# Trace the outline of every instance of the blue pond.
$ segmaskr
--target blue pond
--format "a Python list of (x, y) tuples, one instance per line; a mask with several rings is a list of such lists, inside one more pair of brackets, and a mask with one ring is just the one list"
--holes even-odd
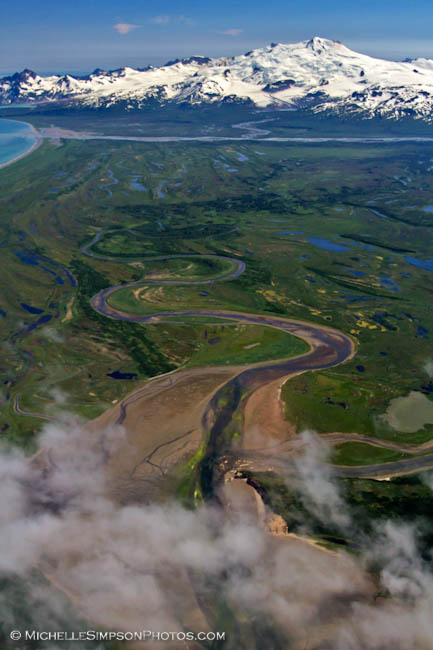
[(76, 280), (69, 271), (50, 259), (41, 257), (31, 251), (23, 249), (15, 254), (22, 263), (33, 266), (39, 266), (40, 268), (54, 277), (57, 284), (64, 285), (64, 280), (57, 273), (43, 265), (41, 262), (52, 265), (54, 267), (64, 272), (70, 282), (71, 286), (76, 286)]
[(420, 325), (419, 325), (417, 329), (417, 337), (420, 337), (426, 339), (428, 338), (428, 330)]
[(360, 244), (362, 243), (352, 241), (350, 245), (350, 246), (355, 247), (360, 247), (364, 250), (372, 251), (376, 248), (373, 245), (369, 244)]
[(73, 287), (77, 286), (77, 282), (75, 278), (67, 269), (63, 269), (64, 272), (66, 276), (69, 280), (72, 287)]
[(137, 377), (137, 373), (123, 373), (119, 371), (115, 371), (111, 373), (107, 373), (107, 376), (112, 378), (115, 379), (124, 379), (129, 380), (133, 379)]
[(14, 338), (28, 332), (34, 331), (39, 326), (44, 324), (48, 322), (52, 319), (52, 315), (48, 314), (44, 314), (36, 321), (32, 323), (25, 328), (14, 334), (13, 337)]
[(20, 303), (23, 308), (27, 311), (32, 314), (39, 314), (43, 313), (44, 310), (34, 307), (31, 306), (25, 303)]
[(426, 212), (433, 213), (433, 205), (429, 205), (424, 208), (424, 212)]
[(408, 263), (414, 266), (425, 270), (432, 271), (433, 271), (433, 259), (424, 260), (420, 260), (416, 258), (408, 256), (405, 256), (404, 260)]
[(130, 184), (131, 186), (134, 190), (139, 191), (147, 191), (147, 188), (141, 184), (137, 182), (138, 176), (135, 176), (131, 179)]
[(357, 277), (362, 277), (366, 275), (364, 272), (358, 271), (353, 269), (349, 269), (349, 273)]
[(50, 321), (52, 319), (52, 315), (46, 314), (45, 314), (38, 319), (34, 325), (35, 325), (36, 328), (37, 326), (45, 323)]
[(399, 288), (397, 284), (393, 281), (391, 277), (387, 275), (384, 275), (379, 278), (380, 283), (382, 286), (384, 288), (394, 292), (399, 292)]
[(326, 250), (334, 252), (343, 252), (351, 250), (348, 246), (344, 246), (340, 244), (336, 244), (327, 239), (323, 238), (315, 237), (306, 237), (307, 241), (317, 247)]

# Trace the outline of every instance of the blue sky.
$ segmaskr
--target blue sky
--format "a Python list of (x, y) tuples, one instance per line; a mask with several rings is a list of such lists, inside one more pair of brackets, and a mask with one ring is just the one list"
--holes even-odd
[(0, 0), (0, 75), (28, 67), (40, 72), (88, 72), (96, 67), (113, 68), (128, 65), (136, 67), (161, 64), (170, 59), (195, 54), (214, 56), (235, 55), (272, 42), (295, 42), (316, 35), (339, 40), (351, 48), (375, 56), (397, 59), (420, 56), (433, 57), (433, 40), (431, 36), (433, 13), (433, 0), (416, 0), (415, 4), (404, 0), (297, 0), (252, 0), (241, 2), (234, 0), (220, 0), (216, 2), (185, 0), (180, 1), (128, 0), (74, 0), (67, 2), (56, 0)]

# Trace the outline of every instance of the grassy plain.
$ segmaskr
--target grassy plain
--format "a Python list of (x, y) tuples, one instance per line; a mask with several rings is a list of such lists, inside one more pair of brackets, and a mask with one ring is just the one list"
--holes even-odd
[(125, 106), (115, 106), (98, 110), (88, 109), (72, 110), (54, 105), (35, 107), (8, 108), (4, 118), (19, 119), (30, 122), (39, 128), (53, 126), (102, 135), (116, 135), (153, 137), (162, 136), (196, 136), (241, 137), (246, 131), (237, 126), (246, 122), (267, 120), (256, 126), (260, 129), (269, 131), (271, 135), (278, 137), (303, 137), (352, 136), (365, 137), (404, 136), (408, 135), (423, 136), (431, 136), (431, 126), (423, 121), (407, 118), (399, 121), (376, 118), (366, 120), (352, 116), (346, 117), (312, 113), (306, 110), (298, 111), (284, 111), (266, 110), (233, 104), (209, 106), (173, 106), (165, 105), (163, 111), (158, 103), (139, 110), (124, 110)]
[(386, 449), (363, 443), (353, 442), (348, 442), (338, 446), (331, 458), (332, 463), (339, 465), (355, 466), (362, 465), (369, 465), (377, 463), (382, 463), (391, 462), (404, 459), (410, 457), (408, 454)]
[(306, 343), (284, 332), (268, 327), (245, 325), (237, 325), (211, 325), (204, 328), (200, 335), (200, 341), (196, 350), (189, 361), (190, 365), (218, 365), (225, 364), (236, 365), (254, 363), (299, 355), (309, 351)]
[[(232, 375), (226, 365), (258, 362), (303, 353), (302, 341), (271, 328), (241, 325), (222, 319), (176, 316), (148, 325), (111, 320), (96, 313), (90, 306), (91, 296), (109, 286), (142, 280), (143, 288), (122, 289), (110, 297), (110, 303), (124, 310), (145, 313), (198, 307), (276, 314), (335, 327), (351, 334), (357, 344), (357, 355), (345, 365), (291, 378), (281, 392), (286, 417), (300, 429), (360, 434), (414, 445), (433, 438), (433, 425), (411, 433), (395, 430), (382, 418), (392, 400), (413, 391), (433, 398), (432, 213), (424, 209), (433, 204), (433, 144), (375, 144), (189, 143), (152, 144), (104, 141), (47, 143), (24, 160), (0, 171), (0, 241), (4, 271), (0, 277), (0, 380), (2, 384), (0, 423), (1, 441), (18, 443), (30, 453), (44, 421), (64, 408), (86, 418), (98, 416), (115, 423), (122, 411), (119, 401), (149, 377), (184, 367), (184, 384), (180, 373), (143, 385), (149, 399), (126, 411), (126, 424), (134, 453), (112, 455), (119, 474), (140, 468), (131, 486), (140, 504), (150, 497), (147, 468), (136, 460), (152, 458), (157, 464), (151, 468), (161, 481), (160, 463), (171, 472), (166, 488), (189, 505), (202, 498), (203, 470), (213, 442), (202, 437), (203, 408), (216, 387)], [(324, 544), (358, 550), (386, 519), (425, 520), (419, 531), (422, 551), (429, 560), (433, 538), (430, 523), (433, 501), (430, 475), (379, 481), (352, 479), (338, 480), (354, 521), (351, 539), (341, 539), (341, 530), (307, 510), (294, 482), (267, 472), (246, 473), (273, 511), (283, 516), (290, 530), (305, 529)], [(245, 262), (247, 271), (235, 280), (200, 286), (150, 286), (146, 280), (203, 280), (233, 271), (233, 263), (212, 258), (126, 261), (130, 257), (184, 254), (226, 255)], [(359, 442), (346, 442), (335, 447), (331, 462), (352, 466), (403, 459), (404, 453)], [(112, 134), (120, 123), (112, 114), (107, 120), (47, 111), (32, 117), (42, 125), (54, 121), (71, 128), (105, 128)], [(122, 129), (136, 132), (174, 130), (155, 115), (155, 122), (120, 122)], [(240, 438), (242, 407), (221, 431), (222, 446)], [(311, 133), (298, 117), (287, 117), (279, 132)], [(233, 386), (220, 394), (221, 412), (239, 397)], [(122, 260), (103, 260), (84, 255), (81, 248), (104, 232), (89, 252)], [(210, 133), (232, 133), (231, 125), (210, 123)], [(190, 438), (177, 442), (172, 433), (182, 427)], [(185, 128), (191, 134), (198, 124), (187, 114)], [(226, 615), (216, 629), (229, 629)], [(254, 647), (244, 639), (228, 643)], [(233, 108), (232, 119), (242, 120), (240, 112)], [(206, 377), (196, 366), (210, 366)], [(232, 640), (238, 627), (235, 611)]]
[[(414, 390), (433, 395), (431, 375), (433, 316), (431, 302), (432, 214), (424, 209), (433, 203), (433, 146), (427, 143), (371, 144), (310, 144), (263, 142), (216, 143), (141, 143), (102, 141), (63, 141), (60, 145), (47, 142), (30, 156), (0, 171), (0, 234), (4, 271), (0, 280), (0, 318), (4, 343), (0, 351), (3, 391), (0, 427), (5, 438), (29, 441), (42, 420), (18, 415), (13, 408), (16, 395), (22, 411), (49, 414), (65, 393), (69, 409), (86, 417), (96, 415), (148, 377), (188, 363), (223, 363), (238, 358), (261, 360), (262, 353), (278, 356), (282, 339), (245, 349), (259, 335), (248, 329), (236, 343), (236, 326), (211, 325), (221, 332), (224, 345), (203, 343), (204, 332), (209, 325), (193, 319), (181, 325), (172, 319), (148, 326), (110, 321), (94, 313), (87, 301), (103, 287), (145, 278), (204, 279), (231, 271), (231, 264), (210, 259), (118, 262), (85, 257), (79, 250), (103, 230), (107, 231), (92, 248), (93, 253), (118, 257), (208, 253), (244, 260), (247, 271), (235, 280), (202, 287), (174, 286), (144, 288), (140, 302), (126, 289), (110, 296), (112, 305), (149, 312), (196, 307), (275, 313), (333, 326), (353, 335), (358, 344), (355, 359), (337, 368), (292, 379), (282, 391), (287, 415), (299, 428), (310, 427), (321, 432), (358, 432), (406, 442), (426, 440), (433, 435), (432, 425), (410, 435), (393, 430), (380, 419), (392, 399)], [(107, 375), (117, 371), (130, 378), (117, 380)], [(298, 116), (291, 126), (299, 128)]]

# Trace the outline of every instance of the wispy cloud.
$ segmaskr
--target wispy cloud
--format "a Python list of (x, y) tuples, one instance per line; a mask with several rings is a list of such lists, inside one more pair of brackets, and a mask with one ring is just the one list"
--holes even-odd
[(154, 24), (163, 26), (169, 23), (182, 23), (190, 26), (195, 24), (194, 20), (186, 16), (182, 15), (158, 15), (150, 18), (149, 21)]
[(195, 24), (195, 22), (193, 19), (183, 15), (181, 15), (177, 17), (178, 21), (187, 25), (191, 26)]
[(150, 22), (151, 22), (158, 25), (165, 25), (169, 23), (171, 18), (170, 16), (166, 15), (158, 15), (151, 18), (150, 17)]
[(113, 24), (113, 28), (118, 31), (119, 34), (122, 35), (128, 34), (131, 31), (139, 27), (139, 25), (132, 24), (126, 23), (118, 23), (114, 25)]
[(233, 29), (221, 30), (217, 30), (216, 33), (220, 34), (234, 37), (237, 36), (243, 32), (243, 29), (231, 28)]
[(300, 434), (299, 439), (302, 443), (303, 454), (295, 458), (295, 464), (300, 479), (298, 488), (303, 504), (307, 511), (325, 524), (336, 526), (341, 531), (348, 530), (352, 524), (351, 519), (339, 490), (338, 485), (333, 475), (330, 465), (326, 462), (330, 454), (331, 449), (323, 439), (309, 431), (305, 431)]
[(424, 371), (427, 373), (430, 378), (433, 378), (433, 360), (430, 359), (426, 361), (423, 367)]
[[(290, 490), (298, 483), (305, 510), (303, 528), (307, 531), (313, 514), (328, 526), (330, 520), (345, 527), (349, 522), (349, 538), (359, 542), (357, 553), (331, 552), (282, 533), (277, 537), (266, 531), (257, 514), (251, 519), (242, 515), (242, 498), (232, 511), (205, 504), (192, 510), (175, 503), (147, 503), (151, 498), (129, 474), (113, 485), (109, 477), (111, 459), (129, 454), (126, 431), (117, 425), (89, 436), (89, 429), (66, 415), (46, 426), (38, 441), (39, 452), (29, 460), (21, 451), (0, 447), (0, 483), (3, 491), (0, 501), (0, 575), (2, 582), (0, 618), (10, 628), (20, 629), (27, 620), (34, 630), (78, 629), (77, 616), (83, 613), (93, 626), (131, 632), (150, 629), (160, 633), (170, 629), (180, 630), (178, 640), (184, 645), (183, 624), (193, 631), (210, 629), (200, 603), (207, 602), (211, 612), (222, 603), (236, 603), (236, 618), (253, 619), (258, 639), (272, 628), (286, 647), (306, 648), (311, 646), (341, 650), (393, 648), (397, 650), (430, 648), (433, 635), (433, 578), (431, 567), (418, 550), (418, 536), (425, 524), (419, 521), (411, 526), (393, 521), (369, 521), (370, 533), (362, 533), (337, 485), (331, 469), (323, 466), (326, 453), (323, 441), (311, 434), (302, 434), (303, 456), (297, 460), (298, 473), (290, 483)], [(21, 600), (16, 608), (17, 584)]]

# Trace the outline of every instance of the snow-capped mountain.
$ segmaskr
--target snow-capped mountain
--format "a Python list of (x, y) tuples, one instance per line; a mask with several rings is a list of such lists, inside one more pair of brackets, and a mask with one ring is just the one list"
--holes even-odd
[(377, 59), (352, 51), (339, 42), (316, 37), (310, 40), (294, 44), (273, 44), (236, 57), (212, 59), (196, 56), (187, 59), (172, 61), (161, 67), (140, 69), (124, 68), (108, 72), (98, 69), (86, 77), (76, 77), (68, 75), (42, 77), (29, 70), (0, 79), (0, 105), (24, 101), (38, 103), (56, 102), (93, 107), (121, 105), (127, 109), (140, 107), (151, 101), (161, 103), (188, 103), (192, 104), (229, 102), (252, 103), (260, 107), (307, 107), (317, 112), (360, 113), (366, 116), (380, 115), (397, 118), (409, 115), (433, 122), (433, 60), (419, 59), (399, 62)]

